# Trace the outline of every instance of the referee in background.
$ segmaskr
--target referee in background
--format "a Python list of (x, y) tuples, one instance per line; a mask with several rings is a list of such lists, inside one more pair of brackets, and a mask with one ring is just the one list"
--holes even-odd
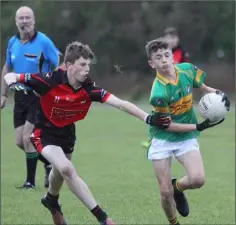
[[(47, 72), (51, 71), (59, 65), (59, 52), (51, 40), (44, 34), (35, 29), (35, 19), (33, 10), (27, 6), (23, 6), (18, 9), (15, 17), (16, 25), (18, 29), (18, 33), (9, 39), (6, 54), (6, 61), (2, 71), (1, 103), (1, 108), (4, 108), (7, 100), (7, 94), (8, 88), (3, 78), (5, 74), (11, 71), (18, 73), (30, 73)], [(38, 159), (44, 163), (45, 173), (45, 177), (44, 186), (47, 188), (49, 184), (48, 180), (51, 167), (50, 163), (41, 155), (38, 155), (37, 151), (34, 148), (30, 140), (30, 135), (33, 129), (35, 116), (39, 103), (39, 99), (33, 92), (26, 94), (22, 91), (13, 93), (15, 102), (14, 107), (14, 122), (16, 145), (25, 152), (26, 160), (27, 177), (23, 185), (17, 188), (30, 189), (35, 188), (35, 176)]]

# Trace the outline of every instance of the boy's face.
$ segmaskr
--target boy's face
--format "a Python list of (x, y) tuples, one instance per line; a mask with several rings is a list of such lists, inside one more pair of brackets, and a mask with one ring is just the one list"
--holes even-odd
[(169, 71), (173, 66), (174, 65), (172, 53), (172, 50), (169, 48), (166, 49), (162, 48), (163, 49), (158, 49), (157, 51), (152, 53), (150, 58), (148, 62), (150, 66), (158, 72), (161, 73), (165, 73)]
[(84, 82), (84, 80), (88, 77), (90, 69), (91, 61), (90, 59), (86, 59), (82, 57), (80, 57), (80, 58), (76, 60), (74, 64), (67, 63), (67, 69), (72, 76), (78, 81), (80, 82)]

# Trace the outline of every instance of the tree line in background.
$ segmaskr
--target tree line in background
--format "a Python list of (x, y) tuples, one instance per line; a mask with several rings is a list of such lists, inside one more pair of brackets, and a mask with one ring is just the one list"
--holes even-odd
[[(122, 65), (121, 70), (138, 74), (150, 73), (144, 48), (147, 41), (163, 35), (163, 30), (168, 26), (175, 26), (179, 31), (181, 42), (190, 54), (191, 60), (198, 63), (217, 61), (233, 63), (235, 59), (235, 1), (230, 1), (200, 2), (194, 1), (188, 2), (184, 1), (178, 2), (161, 1), (155, 2), (141, 1), (135, 2), (129, 1), (125, 2), (105, 1), (92, 2), (74, 1), (36, 1), (8, 1), (2, 2), (1, 34), (2, 44), (1, 53), (2, 59), (5, 59), (5, 50), (8, 38), (16, 32), (15, 21), (15, 13), (19, 6), (26, 5), (32, 7), (35, 13), (37, 29), (47, 34), (55, 43), (58, 48), (63, 52), (67, 43), (75, 40), (79, 40), (90, 45), (97, 56), (96, 72), (103, 76), (116, 73), (118, 68), (113, 65)], [(3, 66), (4, 61), (0, 62)]]

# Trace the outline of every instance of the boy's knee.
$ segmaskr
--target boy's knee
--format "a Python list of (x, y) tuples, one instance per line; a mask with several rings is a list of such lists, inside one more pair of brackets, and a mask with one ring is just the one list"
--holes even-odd
[(166, 183), (167, 184), (162, 183), (164, 184), (160, 184), (160, 194), (162, 199), (168, 199), (173, 197), (174, 193), (173, 186), (172, 187), (171, 183), (168, 182), (168, 184)]
[(192, 188), (200, 188), (204, 185), (205, 181), (205, 176), (203, 175), (197, 175), (193, 176), (190, 180), (190, 181)]
[(18, 132), (16, 133), (15, 142), (17, 146), (18, 147), (23, 150), (24, 150), (24, 149), (23, 134)]
[(65, 180), (72, 178), (73, 176), (76, 172), (71, 162), (69, 162), (67, 163), (60, 168), (60, 172), (62, 176)]
[(22, 150), (24, 150), (24, 144), (22, 139), (17, 139), (15, 140), (17, 147), (18, 147)]
[(24, 134), (23, 137), (23, 144), (25, 151), (26, 152), (30, 153), (32, 152), (36, 152), (36, 150), (33, 146), (31, 142), (30, 135), (31, 134)]

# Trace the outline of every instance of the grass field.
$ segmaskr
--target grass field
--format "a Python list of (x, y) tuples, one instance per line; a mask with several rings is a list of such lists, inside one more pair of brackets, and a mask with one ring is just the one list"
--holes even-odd
[[(142, 148), (140, 144), (145, 138), (147, 134), (147, 128), (144, 123), (121, 112), (111, 109), (103, 108), (99, 106), (93, 106), (86, 120), (77, 123), (77, 143), (73, 158), (73, 162), (78, 172), (91, 189), (98, 202), (118, 224), (168, 224), (160, 207), (158, 190), (151, 163), (146, 158), (146, 150)], [(200, 141), (207, 177), (205, 186), (200, 190), (191, 191), (187, 192), (190, 203), (191, 213), (189, 217), (180, 219), (181, 224), (235, 224), (235, 124), (234, 113), (230, 111), (224, 124), (216, 128), (203, 132)], [(25, 161), (23, 153), (15, 147), (11, 108), (2, 111), (1, 126), (2, 126), (1, 139), (1, 224), (52, 224), (51, 217), (47, 211), (40, 205), (40, 198), (46, 191), (43, 187), (44, 170), (41, 163), (38, 164), (36, 190), (32, 191), (17, 190), (13, 187), (22, 183), (25, 176)], [(95, 220), (85, 208), (68, 190), (64, 185), (61, 195), (61, 202), (63, 206), (64, 213), (70, 224), (97, 224)], [(183, 175), (183, 170), (178, 163), (173, 162), (172, 175), (179, 177)]]

